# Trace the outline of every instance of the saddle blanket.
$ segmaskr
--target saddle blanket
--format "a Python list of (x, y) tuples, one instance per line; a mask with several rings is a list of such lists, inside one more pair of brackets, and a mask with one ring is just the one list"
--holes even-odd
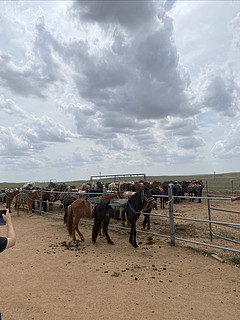
[(0, 198), (4, 198), (6, 195), (6, 193), (0, 193)]
[(88, 198), (88, 200), (91, 204), (95, 205), (101, 202), (101, 198), (99, 197), (91, 197), (93, 198)]
[(129, 199), (111, 199), (109, 205), (113, 208), (119, 207), (123, 207), (126, 203), (128, 200)]

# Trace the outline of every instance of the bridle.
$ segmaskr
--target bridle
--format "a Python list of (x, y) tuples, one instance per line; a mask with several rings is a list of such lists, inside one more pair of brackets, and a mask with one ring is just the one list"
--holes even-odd
[(6, 197), (11, 200), (12, 199), (13, 199), (16, 194), (13, 194), (12, 192), (13, 197), (11, 197), (7, 194), (6, 193)]
[[(154, 197), (152, 196), (148, 198), (145, 194), (144, 189), (143, 192), (141, 194), (141, 201), (143, 204), (144, 200), (147, 204), (147, 205), (144, 209), (144, 210), (148, 210), (151, 206), (150, 202), (151, 203), (153, 200), (154, 202)], [(128, 200), (126, 204), (127, 205), (129, 205), (130, 209), (135, 213), (140, 214), (142, 211), (139, 212), (134, 210), (130, 204)]]
[(38, 199), (34, 197), (36, 193), (38, 198), (39, 196), (40, 198), (39, 191), (40, 190), (36, 190), (36, 192), (34, 194), (33, 198), (30, 197), (28, 192), (27, 197), (28, 198), (32, 201), (36, 200)]

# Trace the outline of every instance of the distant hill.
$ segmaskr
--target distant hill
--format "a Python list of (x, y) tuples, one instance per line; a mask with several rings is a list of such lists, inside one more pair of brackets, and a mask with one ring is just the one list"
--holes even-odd
[(166, 176), (147, 176), (147, 180), (152, 182), (152, 181), (156, 180), (157, 181), (167, 181), (171, 180), (175, 181), (194, 180), (202, 180), (225, 179), (240, 179), (240, 172), (232, 172), (232, 173), (212, 174), (191, 175), (186, 175)]
[[(146, 178), (148, 182), (159, 181), (170, 181), (170, 180), (174, 181), (195, 180), (206, 180), (210, 181), (215, 180), (236, 180), (240, 179), (240, 172), (229, 172), (231, 173), (213, 174), (189, 175), (178, 175), (166, 176), (146, 176)], [(26, 181), (17, 183), (9, 182), (4, 182), (0, 183), (0, 189), (3, 189), (7, 187), (22, 187), (25, 182), (26, 184)], [(76, 180), (74, 181), (60, 181), (65, 183), (68, 185), (75, 186), (80, 189), (81, 185), (86, 182), (90, 180)], [(127, 179), (136, 181), (140, 179), (141, 178), (134, 177), (136, 178), (126, 178), (127, 181)], [(107, 182), (113, 181), (109, 178), (107, 179), (103, 179), (100, 181)], [(123, 177), (122, 179), (121, 177), (120, 181), (124, 181)], [(59, 183), (61, 182), (56, 182)]]

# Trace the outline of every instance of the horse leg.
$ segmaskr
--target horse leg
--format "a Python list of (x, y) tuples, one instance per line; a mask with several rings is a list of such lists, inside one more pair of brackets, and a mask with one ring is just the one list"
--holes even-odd
[(45, 213), (47, 210), (47, 201), (42, 201), (43, 208), (42, 209)]
[(110, 218), (109, 214), (108, 216), (107, 214), (104, 219), (104, 221), (103, 232), (105, 233), (107, 240), (108, 244), (109, 244), (113, 245), (114, 243), (111, 239), (108, 233), (108, 229)]
[(75, 219), (72, 226), (72, 230), (73, 242), (76, 242), (75, 230), (77, 232), (83, 242), (84, 242), (84, 238), (82, 234), (78, 228), (78, 223), (79, 225), (80, 218), (75, 218)]
[(17, 214), (19, 217), (19, 213), (20, 203), (16, 203), (15, 206), (16, 212), (17, 210)]
[(203, 202), (201, 200), (202, 195), (202, 191), (200, 191), (199, 194), (200, 199), (198, 199), (198, 203), (199, 203)]
[(98, 235), (101, 222), (101, 219), (100, 221), (95, 218), (95, 219), (92, 231), (92, 243), (94, 244), (96, 243), (97, 235)]
[(67, 227), (67, 215), (68, 217), (67, 207), (64, 208), (65, 212), (64, 217), (64, 222), (66, 225)]
[(136, 221), (132, 219), (130, 222), (131, 226), (130, 236), (129, 239), (129, 243), (133, 245), (135, 249), (136, 248), (138, 247), (138, 246), (136, 242)]
[(31, 213), (32, 213), (33, 202), (32, 201), (28, 201), (27, 206), (28, 204), (28, 212)]
[(164, 198), (161, 198), (162, 204), (162, 209), (166, 208), (165, 207), (166, 198), (162, 197)]
[(147, 215), (147, 230), (150, 230), (150, 215)]
[(6, 203), (6, 208), (9, 209), (10, 214), (11, 212), (11, 203), (12, 202), (8, 201)]
[(126, 218), (126, 214), (124, 210), (121, 210), (122, 226), (125, 227)]
[(73, 222), (72, 229), (72, 241), (75, 242), (76, 242), (76, 238), (75, 231), (74, 223)]
[(82, 233), (80, 231), (78, 227), (78, 225), (75, 230), (76, 230), (80, 237), (83, 242), (84, 242), (84, 237)]
[(35, 200), (33, 200), (32, 203), (32, 212), (35, 212)]
[(99, 236), (102, 237), (106, 237), (106, 236), (103, 230), (104, 225), (104, 221), (102, 221), (99, 228)]
[(148, 216), (146, 215), (144, 215), (144, 219), (142, 225), (143, 226), (143, 230), (145, 230), (148, 220), (147, 222), (148, 219)]

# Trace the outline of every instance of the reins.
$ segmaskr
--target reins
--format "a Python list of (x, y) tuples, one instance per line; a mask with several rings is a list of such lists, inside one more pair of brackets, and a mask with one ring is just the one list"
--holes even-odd
[[(154, 199), (154, 197), (151, 197), (147, 198), (144, 192), (144, 190), (141, 194), (141, 201), (143, 202), (144, 199), (147, 203), (147, 207), (143, 209), (145, 209), (145, 210), (149, 209), (151, 205), (150, 206), (150, 201), (151, 203)], [(139, 212), (134, 210), (131, 205), (130, 206), (129, 199), (126, 204), (127, 206), (128, 204), (130, 208), (134, 213), (139, 214), (143, 211), (139, 211)]]
[(12, 199), (13, 199), (15, 195), (13, 197), (9, 197), (8, 193), (7, 195), (6, 193), (6, 197), (11, 200)]
[[(29, 196), (29, 192), (27, 195), (27, 199), (28, 198), (32, 201), (36, 200), (38, 198), (32, 198)], [(38, 193), (37, 192), (35, 193), (34, 194), (34, 195)], [(40, 197), (40, 196), (39, 195), (39, 197)]]

